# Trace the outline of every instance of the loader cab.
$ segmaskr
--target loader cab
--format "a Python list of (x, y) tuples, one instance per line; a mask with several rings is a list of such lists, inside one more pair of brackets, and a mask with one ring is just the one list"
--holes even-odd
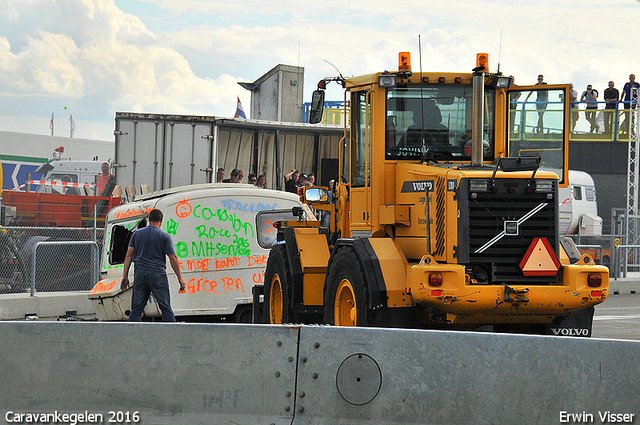
[[(517, 158), (534, 157), (541, 170), (554, 172), (558, 177), (560, 188), (567, 185), (569, 109), (568, 84), (548, 85), (512, 86), (513, 77), (476, 70), (472, 73), (414, 73), (399, 66), (398, 71), (369, 74), (345, 79), (344, 86), (347, 92), (350, 125), (340, 152), (341, 187), (351, 212), (339, 225), (342, 237), (365, 237), (389, 235), (394, 230), (384, 226), (409, 227), (420, 233), (426, 232), (426, 217), (422, 217), (425, 188), (439, 177), (451, 184), (451, 190), (455, 191), (462, 174), (499, 170), (526, 171), (533, 160), (521, 160)], [(322, 115), (322, 88), (320, 84), (311, 106), (315, 116)], [(515, 167), (506, 167), (504, 158), (516, 158), (512, 163)], [(421, 198), (410, 197), (409, 193), (422, 192)], [(525, 163), (526, 167), (519, 167), (518, 161)]]
[[(394, 74), (378, 74), (378, 83), (351, 88), (350, 169), (352, 187), (367, 186), (365, 176), (378, 156), (375, 151), (381, 149), (380, 143), (384, 139), (384, 160), (450, 163), (465, 163), (471, 161), (471, 141), (474, 118), (472, 74), (424, 73), (407, 78), (400, 78)], [(482, 118), (482, 163), (491, 164), (501, 157), (521, 157), (532, 156), (540, 158), (540, 168), (555, 172), (559, 177), (561, 187), (567, 184), (568, 119), (567, 85), (519, 86), (503, 88), (496, 84), (494, 75), (485, 78)], [(393, 82), (382, 88), (387, 80)]]

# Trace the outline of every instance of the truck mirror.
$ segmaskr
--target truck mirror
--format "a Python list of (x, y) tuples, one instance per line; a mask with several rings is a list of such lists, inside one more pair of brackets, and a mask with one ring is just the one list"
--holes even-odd
[(315, 90), (312, 95), (311, 106), (309, 116), (309, 124), (316, 124), (320, 122), (322, 118), (323, 111), (324, 105), (325, 92), (322, 90)]

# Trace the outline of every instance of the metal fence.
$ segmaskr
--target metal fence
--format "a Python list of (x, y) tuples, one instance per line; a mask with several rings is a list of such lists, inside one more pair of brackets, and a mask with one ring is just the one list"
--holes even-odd
[(0, 227), (0, 294), (15, 293), (29, 293), (61, 291), (78, 291), (91, 289), (96, 282), (99, 275), (99, 269), (104, 229), (98, 228), (25, 227), (10, 227)]

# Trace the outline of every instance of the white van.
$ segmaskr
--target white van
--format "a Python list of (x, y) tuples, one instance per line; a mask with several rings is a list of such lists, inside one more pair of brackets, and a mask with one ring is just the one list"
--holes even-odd
[[(258, 188), (247, 184), (203, 184), (175, 188), (140, 196), (133, 202), (113, 208), (107, 215), (102, 256), (102, 278), (89, 293), (89, 298), (95, 304), (98, 320), (127, 320), (131, 304), (131, 288), (122, 293), (120, 286), (128, 243), (133, 231), (146, 225), (149, 212), (156, 207), (164, 213), (162, 229), (171, 235), (180, 264), (182, 275), (187, 286), (185, 293), (179, 293), (179, 284), (167, 259), (167, 269), (173, 311), (177, 318), (184, 317), (212, 319), (224, 316), (238, 322), (251, 322), (252, 290), (254, 285), (263, 283), (269, 248), (275, 244), (277, 232), (273, 225), (276, 221), (296, 219), (292, 213), (293, 206), (307, 219), (313, 219), (308, 208), (299, 202), (299, 197), (292, 193)], [(144, 310), (145, 317), (161, 317), (161, 311), (152, 297)], [(134, 266), (130, 268), (130, 278), (133, 283)]]
[(586, 172), (573, 170), (569, 170), (569, 183), (568, 187), (559, 189), (559, 230), (561, 234), (602, 235), (602, 219), (598, 216), (595, 184), (592, 177)]

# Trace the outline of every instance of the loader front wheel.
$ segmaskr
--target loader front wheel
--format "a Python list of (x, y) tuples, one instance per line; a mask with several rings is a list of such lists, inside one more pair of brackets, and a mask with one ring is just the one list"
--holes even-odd
[(265, 275), (264, 312), (264, 323), (273, 324), (280, 324), (290, 322), (289, 295), (290, 291), (288, 274), (286, 264), (286, 248), (284, 244), (274, 246), (269, 255)]

